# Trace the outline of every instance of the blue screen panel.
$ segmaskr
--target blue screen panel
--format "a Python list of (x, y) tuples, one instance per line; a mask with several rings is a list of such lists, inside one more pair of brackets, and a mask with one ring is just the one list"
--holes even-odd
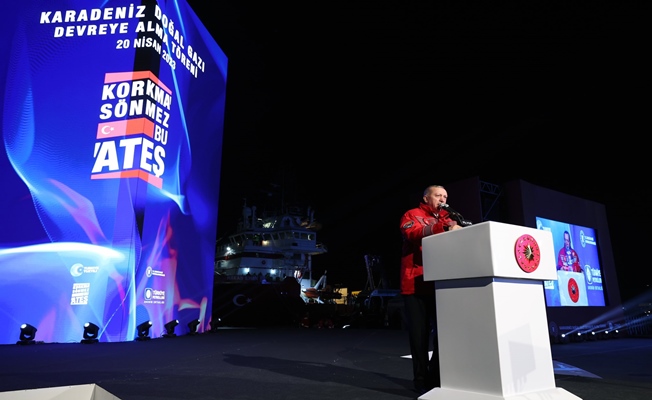
[(605, 300), (596, 231), (591, 228), (557, 221), (536, 216), (536, 223), (537, 229), (546, 230), (552, 232), (554, 248), (556, 253), (558, 279), (554, 281), (544, 281), (546, 303), (548, 307), (580, 306), (605, 306)]
[(100, 341), (133, 340), (137, 323), (152, 320), (152, 335), (159, 336), (166, 321), (201, 319), (200, 331), (209, 325), (212, 283), (227, 65), (227, 58), (185, 1), (47, 1), (27, 0), (2, 6), (8, 22), (1, 27), (0, 44), (6, 57), (0, 62), (1, 134), (0, 170), (2, 177), (0, 248), (0, 343), (16, 343), (22, 322), (38, 327), (37, 340), (47, 342), (80, 341), (83, 323), (90, 321), (101, 327)]

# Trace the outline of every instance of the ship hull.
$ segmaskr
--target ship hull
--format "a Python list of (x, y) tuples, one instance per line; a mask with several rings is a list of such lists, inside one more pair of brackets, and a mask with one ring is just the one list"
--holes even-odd
[(283, 326), (299, 325), (306, 311), (306, 305), (300, 294), (299, 283), (293, 279), (287, 279), (281, 282), (262, 284), (258, 281), (246, 282), (216, 281), (214, 285), (213, 298), (213, 320), (219, 319), (221, 326), (242, 327)]

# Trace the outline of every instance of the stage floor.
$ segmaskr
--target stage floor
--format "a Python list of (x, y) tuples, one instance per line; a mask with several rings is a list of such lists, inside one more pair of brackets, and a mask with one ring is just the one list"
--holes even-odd
[[(221, 328), (214, 332), (137, 342), (83, 344), (75, 343), (48, 343), (25, 346), (0, 344), (0, 392), (74, 385), (95, 384), (122, 400), (211, 399), (249, 399), (354, 400), (359, 399), (392, 400), (416, 399), (418, 395), (412, 391), (411, 364), (406, 330), (398, 328), (370, 328), (324, 329), (293, 327), (267, 327), (263, 328)], [(618, 338), (614, 339), (552, 345), (556, 385), (585, 400), (652, 400), (652, 338)]]

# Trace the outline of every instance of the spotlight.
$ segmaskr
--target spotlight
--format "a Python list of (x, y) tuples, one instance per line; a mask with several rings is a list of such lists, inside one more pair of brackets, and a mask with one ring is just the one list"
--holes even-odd
[(136, 339), (137, 341), (141, 341), (150, 340), (151, 338), (149, 335), (149, 331), (152, 324), (152, 322), (150, 321), (145, 321), (137, 326), (137, 335)]
[(189, 331), (189, 335), (193, 335), (197, 333), (197, 330), (200, 323), (200, 319), (196, 319), (191, 321), (187, 324)]
[(571, 340), (574, 342), (582, 342), (586, 340), (586, 335), (585, 335), (580, 332), (578, 332), (574, 334)]
[(99, 327), (92, 323), (88, 322), (84, 324), (83, 340), (82, 338), (81, 343), (84, 344), (90, 344), (98, 342), (99, 331)]
[(560, 336), (559, 343), (564, 344), (568, 343), (570, 342), (570, 338), (567, 334), (563, 333)]
[(211, 332), (217, 332), (219, 327), (221, 324), (221, 319), (218, 317), (213, 317), (209, 323)]
[(35, 344), (35, 336), (37, 329), (29, 324), (22, 324), (20, 328), (21, 330), (19, 337), (20, 340), (16, 343), (22, 345)]
[(166, 331), (167, 332), (161, 336), (165, 337), (175, 337), (177, 336), (174, 331), (176, 326), (179, 324), (179, 320), (174, 320), (167, 322), (164, 326)]

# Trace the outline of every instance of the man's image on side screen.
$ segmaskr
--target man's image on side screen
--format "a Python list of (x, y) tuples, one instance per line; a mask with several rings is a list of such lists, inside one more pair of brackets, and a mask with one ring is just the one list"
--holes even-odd
[(569, 231), (564, 231), (564, 246), (560, 250), (558, 254), (557, 265), (557, 270), (569, 271), (574, 272), (582, 272), (583, 270), (580, 263), (579, 257), (576, 251), (572, 248), (571, 243), (571, 237)]

